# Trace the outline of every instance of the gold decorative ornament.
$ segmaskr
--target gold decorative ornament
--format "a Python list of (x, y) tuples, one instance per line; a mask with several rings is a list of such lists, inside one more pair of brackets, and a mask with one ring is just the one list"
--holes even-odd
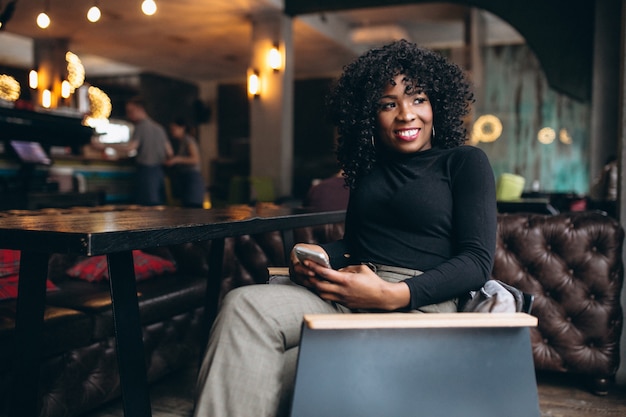
[(501, 136), (503, 128), (501, 121), (497, 116), (491, 114), (487, 114), (479, 117), (474, 124), (472, 130), (472, 141), (477, 142), (487, 142), (485, 143), (493, 142)]
[(555, 139), (556, 138), (556, 134), (555, 130), (549, 127), (545, 127), (541, 129), (540, 129), (537, 135), (537, 138), (540, 143), (544, 144), (548, 144), (552, 143)]
[(0, 77), (0, 98), (8, 101), (13, 102), (19, 99), (21, 90), (19, 82), (13, 77), (8, 75), (2, 74)]

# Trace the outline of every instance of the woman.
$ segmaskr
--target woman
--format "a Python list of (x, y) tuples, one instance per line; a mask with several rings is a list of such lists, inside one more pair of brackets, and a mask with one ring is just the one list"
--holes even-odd
[(291, 278), (296, 285), (262, 285), (237, 288), (226, 296), (212, 332), (200, 374), (196, 416), (278, 416), (287, 415), (292, 392), (302, 316), (306, 313), (348, 313), (366, 311), (457, 312), (457, 298), (481, 287), (490, 276), (495, 248), (496, 217), (495, 186), (492, 170), (484, 153), (477, 148), (465, 146), (466, 133), (462, 123), (474, 98), (460, 69), (436, 54), (405, 41), (399, 41), (367, 53), (348, 66), (330, 95), (329, 108), (339, 133), (338, 158), (351, 191), (347, 212), (345, 237), (340, 241), (321, 246), (307, 245), (311, 249), (327, 253), (333, 269), (325, 268), (310, 261), (299, 262), (293, 253), (290, 260)]
[(205, 185), (201, 174), (200, 165), (200, 153), (196, 141), (188, 132), (186, 124), (182, 119), (177, 119), (170, 123), (169, 129), (171, 135), (178, 143), (176, 154), (166, 162), (166, 166), (173, 167), (173, 191), (174, 197), (179, 198), (185, 207), (202, 207), (205, 193)]

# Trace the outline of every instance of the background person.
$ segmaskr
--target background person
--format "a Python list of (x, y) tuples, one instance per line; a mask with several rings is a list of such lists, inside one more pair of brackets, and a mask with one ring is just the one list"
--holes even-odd
[(166, 161), (165, 165), (172, 168), (172, 185), (174, 197), (180, 199), (184, 207), (202, 207), (206, 188), (201, 173), (201, 165), (200, 152), (195, 138), (189, 134), (189, 130), (187, 125), (184, 120), (179, 118), (171, 122), (169, 126), (170, 135), (177, 143), (175, 155)]
[(134, 132), (126, 149), (136, 151), (135, 161), (136, 165), (136, 203), (144, 205), (160, 205), (165, 203), (165, 181), (164, 164), (167, 159), (173, 157), (173, 151), (166, 132), (164, 128), (148, 116), (143, 100), (138, 96), (126, 102), (126, 114), (128, 119), (134, 123)]
[(329, 244), (305, 246), (329, 254), (332, 270), (307, 261), (300, 263), (292, 252), (290, 263), (292, 285), (254, 285), (237, 288), (226, 295), (214, 325), (199, 376), (195, 416), (214, 417), (270, 417), (287, 415), (291, 399), (303, 315), (310, 313), (352, 313), (368, 311), (457, 312), (457, 298), (481, 287), (490, 278), (496, 242), (496, 204), (493, 171), (484, 152), (478, 148), (464, 145), (467, 139), (462, 120), (468, 113), (473, 96), (460, 68), (435, 53), (405, 41), (400, 41), (370, 51), (348, 66), (328, 98), (331, 116), (338, 129), (338, 159), (351, 189), (344, 239)]

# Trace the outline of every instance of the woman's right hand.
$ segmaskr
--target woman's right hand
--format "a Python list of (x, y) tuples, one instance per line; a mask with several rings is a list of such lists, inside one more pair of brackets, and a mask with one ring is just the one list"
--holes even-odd
[[(290, 255), (290, 274), (291, 280), (297, 284), (311, 289), (313, 286), (311, 282), (312, 279), (319, 280), (320, 278), (316, 276), (316, 273), (304, 264), (313, 261), (305, 261), (305, 263), (301, 262), (297, 257), (293, 248)], [(303, 246), (315, 251), (326, 254), (325, 250), (321, 246), (313, 244), (305, 244), (301, 243), (297, 246)]]

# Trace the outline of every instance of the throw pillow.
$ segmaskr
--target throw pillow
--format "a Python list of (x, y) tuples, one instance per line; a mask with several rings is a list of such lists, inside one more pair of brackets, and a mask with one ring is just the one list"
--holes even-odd
[[(145, 253), (139, 250), (132, 250), (133, 256), (135, 275), (137, 281), (145, 280), (151, 277), (170, 272), (176, 272), (175, 264), (170, 260)], [(91, 257), (77, 263), (65, 272), (72, 277), (85, 280), (89, 282), (96, 282), (108, 279), (108, 267), (105, 255)]]
[[(14, 299), (17, 298), (18, 288), (18, 278), (20, 262), (20, 256), (21, 252), (17, 250), (0, 249), (0, 300)], [(47, 291), (51, 291), (58, 290), (58, 287), (47, 278), (46, 283)]]
[[(13, 299), (17, 298), (18, 290), (18, 274), (14, 274), (16, 275), (12, 275), (0, 278), (0, 300), (4, 300)], [(47, 291), (55, 291), (59, 289), (54, 283), (48, 279), (46, 281), (46, 287)]]
[(19, 269), (20, 251), (16, 250), (0, 249), (0, 277), (3, 277), (17, 274), (19, 273)]

